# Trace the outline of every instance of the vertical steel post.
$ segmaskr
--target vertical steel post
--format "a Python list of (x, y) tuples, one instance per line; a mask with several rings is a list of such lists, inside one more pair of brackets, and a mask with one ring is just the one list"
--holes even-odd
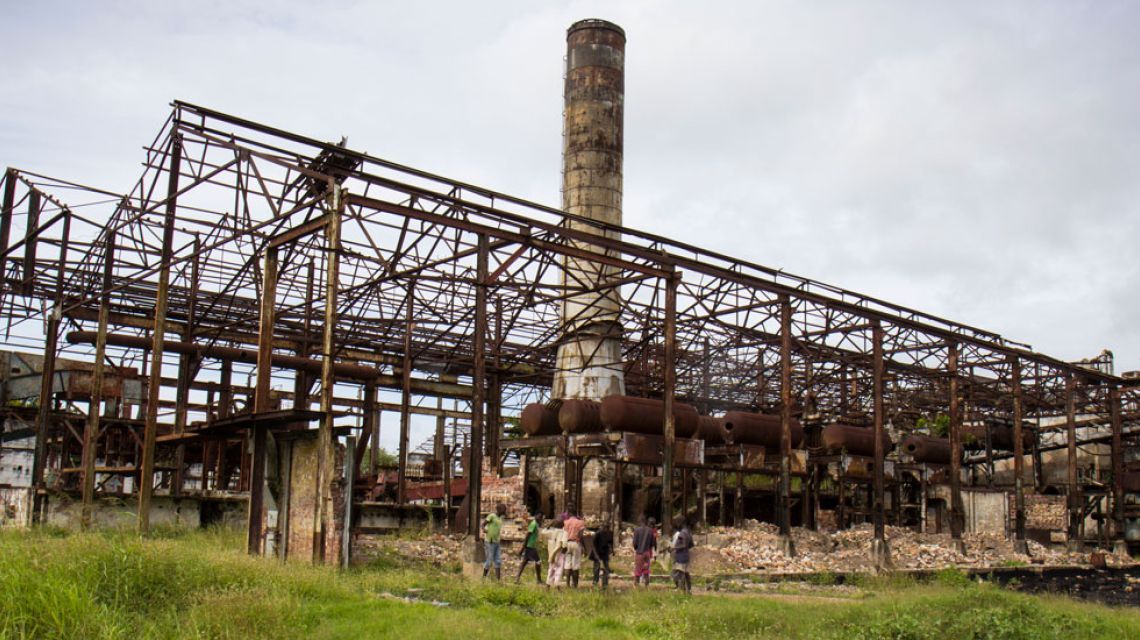
[[(363, 443), (368, 449), (358, 445), (358, 454), (355, 460), (357, 473), (366, 474), (362, 464), (363, 453), (367, 450), (373, 452), (371, 458), (375, 459), (378, 445), (375, 441), (378, 435), (376, 431), (377, 414), (376, 407), (376, 386), (374, 382), (368, 382), (364, 387), (361, 428)], [(369, 467), (377, 463), (370, 460)]]
[[(253, 411), (255, 415), (269, 411), (271, 406), (272, 361), (275, 315), (276, 293), (279, 268), (278, 251), (276, 247), (268, 247), (265, 252), (260, 305), (260, 315)], [(264, 531), (264, 501), (267, 437), (266, 428), (255, 423), (253, 429), (253, 445), (248, 507), (247, 550), (250, 555), (260, 555), (262, 551), (262, 539)]]
[(180, 134), (174, 133), (171, 139), (170, 162), (163, 230), (162, 252), (160, 260), (155, 304), (147, 403), (145, 418), (142, 464), (138, 492), (138, 529), (140, 533), (148, 533), (150, 524), (150, 504), (153, 491), (155, 451), (158, 423), (158, 413), (161, 391), (171, 262), (173, 257), (173, 249), (182, 149)]
[(344, 503), (342, 535), (341, 542), (341, 567), (347, 569), (350, 565), (352, 556), (351, 543), (351, 535), (353, 511), (353, 491), (355, 483), (355, 473), (357, 465), (352, 454), (355, 450), (356, 442), (355, 437), (350, 435), (346, 439), (346, 452), (343, 465)]
[(39, 219), (41, 211), (41, 196), (38, 190), (30, 189), (28, 200), (28, 216), (25, 235), (25, 252), (21, 277), (23, 281), (23, 290), (25, 294), (30, 295), (34, 284), (37, 246), (37, 237), (36, 230), (39, 225)]
[[(54, 400), (54, 382), (60, 325), (61, 321), (70, 238), (71, 216), (69, 212), (65, 218), (60, 249), (54, 304), (47, 314), (47, 321), (43, 364), (41, 368), (41, 382), (36, 424), (36, 436), (33, 456), (31, 509), (27, 520), (29, 525), (39, 525), (46, 514), (46, 490), (44, 479)], [(3, 278), (3, 259), (0, 257), (0, 282)], [(0, 256), (5, 250), (0, 246)]]
[[(4, 256), (7, 252), (9, 246), (11, 227), (14, 211), (16, 183), (16, 170), (9, 168), (5, 172), (3, 197), (0, 206), (0, 256)], [(6, 258), (0, 257), (0, 280), (5, 275), (3, 266)]]
[(91, 524), (95, 484), (96, 443), (101, 426), (102, 406), (102, 396), (106, 355), (106, 337), (108, 332), (110, 297), (110, 291), (113, 280), (115, 247), (116, 239), (113, 230), (107, 229), (103, 276), (98, 319), (95, 360), (93, 368), (89, 402), (89, 409), (83, 434), (82, 459), (82, 497), (81, 526), (85, 531)]
[(1076, 378), (1070, 370), (1067, 374), (1066, 381), (1067, 413), (1066, 428), (1068, 515), (1068, 538), (1067, 545), (1070, 550), (1080, 550), (1082, 546), (1081, 535), (1081, 528), (1083, 517), (1083, 503), (1077, 471), (1076, 422), (1076, 407), (1077, 383)]
[(673, 528), (673, 477), (675, 437), (674, 396), (676, 389), (676, 303), (679, 274), (674, 271), (665, 279), (664, 340), (663, 369), (664, 431), (662, 486), (663, 532), (667, 536), (671, 535)]
[(414, 277), (408, 282), (407, 297), (405, 309), (401, 382), (401, 400), (398, 454), (397, 503), (401, 507), (406, 503), (407, 469), (409, 452), (411, 391), (411, 370), (414, 365), (411, 352), (412, 348), (412, 335), (414, 328), (414, 293), (416, 284)]
[(326, 562), (326, 546), (329, 524), (333, 521), (331, 488), (333, 483), (334, 454), (332, 433), (334, 424), (333, 406), (336, 381), (334, 371), (339, 273), (339, 262), (341, 246), (341, 217), (345, 208), (342, 190), (338, 185), (330, 183), (329, 221), (325, 228), (326, 244), (326, 285), (322, 353), (321, 396), (321, 418), (318, 431), (317, 516), (314, 520), (313, 564), (320, 564)]
[(950, 528), (953, 547), (960, 553), (965, 553), (965, 546), (962, 539), (964, 516), (961, 494), (961, 467), (962, 455), (961, 426), (962, 420), (959, 403), (959, 345), (951, 342), (948, 353), (949, 397), (950, 426), (949, 431), (951, 450), (950, 473), (951, 496), (950, 515)]
[(874, 533), (872, 544), (872, 553), (877, 564), (881, 566), (888, 562), (888, 549), (885, 534), (885, 502), (884, 491), (885, 487), (884, 406), (884, 377), (883, 330), (880, 322), (876, 319), (872, 324), (872, 394), (874, 441), (874, 456), (872, 514)]
[(791, 497), (790, 481), (792, 446), (791, 442), (792, 420), (792, 363), (791, 359), (792, 343), (792, 310), (790, 298), (784, 293), (780, 298), (780, 363), (781, 369), (780, 396), (781, 418), (780, 457), (780, 469), (778, 493), (778, 512), (779, 546), (785, 555), (792, 556), (795, 552), (791, 537)]
[(468, 535), (477, 541), (481, 538), (481, 491), (486, 373), (485, 368), (486, 360), (485, 345), (488, 328), (487, 297), (487, 288), (489, 253), (489, 245), (487, 235), (479, 234), (477, 244), (477, 257), (475, 291), (475, 317), (473, 341), (473, 390), (471, 410), (471, 434), (466, 472), (468, 477)]
[(49, 436), (54, 392), (55, 365), (57, 355), (61, 307), (58, 299), (56, 303), (48, 312), (43, 363), (41, 373), (41, 382), (36, 424), (36, 435), (32, 477), (32, 509), (28, 516), (28, 525), (37, 525), (41, 523), (41, 512), (43, 501), (40, 492), (45, 490), (44, 480), (47, 452), (47, 441)]
[(1123, 456), (1121, 391), (1120, 387), (1113, 387), (1109, 393), (1109, 398), (1111, 422), (1111, 464), (1113, 481), (1112, 488), (1112, 509), (1114, 548), (1115, 552), (1127, 554), (1127, 545), (1124, 539), (1125, 514), (1124, 507), (1124, 488), (1123, 481), (1124, 471)]
[(1028, 552), (1025, 528), (1026, 522), (1024, 488), (1024, 460), (1023, 425), (1023, 413), (1021, 379), (1021, 362), (1017, 356), (1010, 356), (1013, 419), (1014, 487), (1015, 494), (1014, 515), (1014, 551), (1023, 554)]

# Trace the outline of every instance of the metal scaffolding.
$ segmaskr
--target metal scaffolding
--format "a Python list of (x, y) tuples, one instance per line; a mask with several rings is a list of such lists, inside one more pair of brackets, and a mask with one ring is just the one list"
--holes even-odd
[[(530, 402), (549, 398), (559, 342), (577, 320), (560, 313), (567, 299), (620, 301), (622, 356), (627, 394), (692, 404), (707, 413), (742, 409), (779, 414), (785, 432), (777, 455), (779, 528), (790, 526), (791, 421), (863, 421), (875, 430), (912, 431), (918, 418), (946, 414), (950, 419), (953, 535), (961, 538), (962, 426), (1000, 418), (1014, 425), (1017, 540), (1024, 540), (1023, 459), (1023, 430), (1038, 443), (1046, 431), (1060, 429), (1068, 449), (1070, 534), (1085, 517), (1076, 465), (1077, 418), (1111, 425), (1114, 535), (1123, 535), (1123, 448), (1140, 414), (1140, 394), (1130, 381), (1092, 364), (1063, 362), (991, 332), (637, 230), (609, 225), (195, 105), (175, 101), (169, 118), (146, 151), (143, 174), (126, 196), (11, 168), (2, 181), (0, 309), (9, 346), (43, 353), (43, 383), (36, 403), (5, 407), (36, 424), (36, 519), (50, 491), (78, 491), (87, 510), (110, 476), (132, 479), (140, 529), (148, 529), (152, 492), (249, 491), (251, 552), (263, 547), (266, 438), (317, 425), (319, 499), (313, 540), (325, 540), (332, 520), (338, 434), (347, 429), (357, 436), (356, 464), (378, 437), (377, 411), (400, 411), (397, 503), (405, 502), (411, 414), (450, 415), (433, 404), (440, 396), (461, 402), (451, 415), (471, 418), (463, 469), (470, 481), (468, 527), (476, 536), (482, 459), (499, 460), (503, 422)], [(872, 508), (876, 539), (884, 537), (883, 447), (873, 454)], [(63, 359), (90, 363), (83, 383), (59, 389), (54, 363)], [(672, 478), (676, 437), (668, 408), (662, 461), (664, 478)], [(600, 282), (563, 268), (568, 258), (604, 266)], [(672, 514), (674, 482), (663, 482), (664, 502)], [(399, 392), (399, 403), (381, 403), (377, 390)], [(1060, 427), (1025, 427), (1060, 415)], [(122, 391), (132, 382), (144, 391), (136, 398)]]

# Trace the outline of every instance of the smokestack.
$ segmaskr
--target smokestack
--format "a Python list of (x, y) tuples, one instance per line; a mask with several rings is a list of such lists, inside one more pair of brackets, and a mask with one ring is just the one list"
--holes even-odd
[[(564, 98), (563, 209), (571, 214), (620, 226), (622, 222), (622, 176), (625, 32), (617, 25), (603, 20), (591, 19), (574, 23), (568, 30)], [(552, 394), (555, 399), (576, 398), (596, 400), (625, 391), (621, 353), (620, 292), (617, 287), (603, 288), (618, 279), (617, 269), (585, 260), (566, 258), (563, 263), (563, 286), (593, 290), (572, 296), (563, 301), (562, 316), (565, 332), (559, 347)], [(578, 221), (567, 221), (567, 227), (601, 234), (597, 227)], [(601, 252), (600, 247), (581, 242), (582, 247)], [(620, 238), (620, 232), (606, 231), (608, 237)]]

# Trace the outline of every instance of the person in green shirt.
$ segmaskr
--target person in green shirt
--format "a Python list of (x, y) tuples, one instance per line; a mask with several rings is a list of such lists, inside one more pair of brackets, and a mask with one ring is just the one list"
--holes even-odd
[(496, 512), (487, 515), (484, 524), (485, 560), (483, 572), (483, 578), (487, 577), (493, 563), (495, 570), (495, 580), (501, 580), (501, 551), (500, 536), (503, 523), (502, 519), (506, 514), (506, 506), (501, 503), (496, 505)]
[(515, 580), (516, 584), (520, 583), (522, 575), (528, 563), (534, 562), (535, 566), (536, 583), (540, 585), (543, 583), (541, 569), (541, 559), (539, 555), (537, 547), (541, 525), (542, 518), (541, 514), (536, 513), (529, 520), (523, 545), (520, 554), (522, 560)]

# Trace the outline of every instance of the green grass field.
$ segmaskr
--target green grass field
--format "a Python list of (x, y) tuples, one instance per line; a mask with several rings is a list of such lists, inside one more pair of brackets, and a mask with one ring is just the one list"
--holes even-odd
[[(1015, 593), (948, 573), (928, 585), (901, 578), (872, 578), (829, 596), (826, 588), (786, 585), (777, 596), (701, 592), (689, 598), (664, 590), (603, 595), (587, 590), (549, 592), (528, 586), (481, 584), (463, 579), (454, 572), (417, 566), (393, 555), (351, 571), (288, 565), (244, 555), (240, 535), (221, 531), (170, 533), (143, 539), (128, 533), (67, 534), (53, 531), (0, 531), (0, 638), (384, 638), (631, 638), (1140, 638), (1140, 612)], [(403, 600), (412, 588), (420, 602)]]

